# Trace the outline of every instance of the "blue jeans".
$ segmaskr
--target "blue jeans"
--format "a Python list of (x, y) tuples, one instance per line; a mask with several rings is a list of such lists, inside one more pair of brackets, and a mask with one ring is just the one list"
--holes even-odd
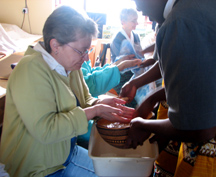
[(67, 160), (66, 161), (63, 165), (67, 167), (56, 172), (47, 176), (45, 177), (79, 177), (83, 176), (90, 177), (96, 177), (98, 176), (94, 173), (94, 169), (93, 165), (92, 160), (88, 155), (88, 150), (85, 149), (75, 144), (72, 138), (71, 150), (70, 155), (69, 155)]

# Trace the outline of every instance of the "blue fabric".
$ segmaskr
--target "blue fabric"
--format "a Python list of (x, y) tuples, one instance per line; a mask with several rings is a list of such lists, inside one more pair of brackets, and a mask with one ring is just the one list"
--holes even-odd
[[(125, 40), (122, 41), (120, 52), (120, 55), (123, 54), (127, 55), (134, 54), (136, 58), (138, 58), (142, 60), (142, 61), (146, 60), (137, 52), (136, 53), (136, 48), (133, 46), (132, 46), (131, 42), (125, 39)], [(139, 88), (136, 93), (135, 98), (136, 101), (139, 106), (148, 94), (156, 87), (154, 83), (150, 83), (150, 84), (145, 85)], [(134, 74), (133, 75), (130, 80), (131, 80), (138, 76), (142, 74), (150, 68), (150, 66), (148, 67), (142, 68), (136, 67), (128, 68), (124, 70), (123, 69), (123, 73), (128, 70), (132, 70), (130, 71)], [(137, 48), (138, 52), (140, 50), (137, 46), (138, 50)]]
[[(113, 40), (110, 46), (111, 54), (111, 59), (112, 63), (113, 63), (126, 54), (120, 54), (121, 46), (123, 41), (126, 40), (126, 37), (120, 32), (119, 31)], [(119, 94), (123, 85), (130, 80), (133, 75), (133, 74), (130, 70), (123, 73), (121, 73), (120, 83), (114, 87), (114, 90)], [(138, 34), (137, 34), (133, 32), (134, 38), (134, 44), (136, 45), (140, 45), (140, 40)], [(133, 107), (134, 109), (137, 105), (137, 103), (135, 99), (133, 99), (131, 103), (127, 103), (126, 106)]]
[[(110, 46), (111, 54), (111, 60), (113, 64), (118, 56), (119, 58), (120, 53), (120, 49), (121, 47), (122, 41), (126, 39), (126, 37), (120, 32), (119, 31), (113, 40)], [(140, 45), (140, 40), (139, 35), (133, 32), (132, 31), (134, 38), (134, 44), (136, 45)]]
[(87, 84), (89, 88), (89, 91), (93, 97), (97, 97), (102, 94), (104, 94), (115, 86), (120, 82), (120, 73), (118, 67), (115, 65), (113, 65), (107, 64), (102, 67), (91, 67), (91, 60), (84, 62), (81, 69), (82, 69), (83, 74), (85, 81)]
[[(120, 51), (119, 55), (121, 56), (122, 55), (129, 55), (134, 54), (135, 56), (135, 58), (140, 59), (143, 61), (144, 61), (144, 56), (139, 55), (135, 50), (134, 46), (132, 46), (131, 42), (126, 39), (124, 39), (121, 44)], [(143, 69), (138, 67), (139, 66), (135, 66), (133, 67), (127, 68), (120, 72), (123, 73), (130, 70), (135, 74), (138, 72), (140, 72), (138, 71)], [(121, 58), (117, 57), (116, 56), (115, 62), (119, 60)], [(141, 47), (140, 45), (140, 49), (141, 51)], [(138, 44), (137, 45), (138, 47)]]
[(67, 162), (66, 168), (58, 171), (54, 173), (47, 176), (45, 177), (96, 177), (98, 176), (94, 173), (94, 169), (92, 161), (88, 155), (88, 151), (85, 149), (79, 146), (75, 145), (66, 162)]
[[(140, 51), (142, 50), (140, 42), (139, 37), (138, 35), (134, 33), (134, 45), (128, 40), (125, 37), (121, 32), (119, 32), (116, 37), (111, 44), (112, 59), (113, 63), (119, 60), (121, 56), (126, 55), (134, 54), (135, 58), (139, 58), (143, 61), (145, 60), (144, 56), (140, 55)], [(113, 88), (115, 89), (117, 93), (119, 93), (123, 85), (127, 82), (133, 79), (148, 70), (150, 67), (141, 68), (135, 67), (131, 67), (121, 71), (121, 80), (119, 85)], [(154, 90), (156, 86), (154, 82), (149, 84), (145, 85), (138, 89), (136, 93), (136, 95), (133, 101), (135, 101), (136, 105), (132, 102), (133, 105), (128, 105), (130, 106), (137, 107), (135, 106), (140, 105), (147, 95), (148, 94), (153, 90)]]

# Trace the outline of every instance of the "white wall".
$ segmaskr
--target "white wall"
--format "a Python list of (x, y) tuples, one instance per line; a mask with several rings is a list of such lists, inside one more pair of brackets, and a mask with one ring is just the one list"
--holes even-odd
[[(52, 12), (54, 10), (55, 0), (27, 0), (27, 3), (29, 12), (25, 17), (24, 25), (23, 26), (23, 30), (30, 33), (29, 21), (30, 21), (31, 29), (32, 34), (42, 34), (43, 25), (47, 18)], [(23, 19), (23, 15), (22, 10), (25, 6), (25, 0), (0, 0), (0, 23), (5, 23), (14, 24), (20, 27), (21, 27)]]

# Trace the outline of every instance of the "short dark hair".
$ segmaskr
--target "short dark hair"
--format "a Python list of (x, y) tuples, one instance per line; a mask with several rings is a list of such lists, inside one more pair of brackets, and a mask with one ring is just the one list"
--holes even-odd
[(54, 38), (57, 40), (60, 45), (63, 45), (68, 43), (71, 42), (77, 41), (78, 39), (83, 37), (87, 35), (94, 37), (96, 37), (98, 32), (97, 24), (85, 14), (80, 13), (74, 9), (68, 6), (60, 6), (60, 7), (53, 11), (53, 12), (47, 19), (44, 26), (43, 31), (43, 35), (45, 47), (48, 53), (51, 53), (50, 40)]

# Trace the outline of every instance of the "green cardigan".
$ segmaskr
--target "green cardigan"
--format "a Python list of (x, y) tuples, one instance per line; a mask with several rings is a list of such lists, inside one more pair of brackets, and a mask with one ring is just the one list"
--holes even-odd
[[(88, 121), (83, 108), (90, 106), (97, 100), (91, 96), (84, 80), (81, 70), (73, 71), (67, 77), (60, 75), (55, 71), (50, 69), (49, 67), (42, 57), (41, 53), (37, 52), (29, 47), (23, 58), (15, 68), (9, 79), (6, 96), (6, 104), (0, 150), (0, 161), (6, 165), (6, 170), (10, 175), (12, 177), (26, 177), (33, 176), (42, 177), (54, 172), (59, 169), (64, 168), (62, 165), (66, 160), (69, 154), (70, 148), (70, 140), (75, 136), (83, 134), (87, 132)], [(80, 103), (81, 107), (77, 107), (77, 103), (75, 95), (76, 95)]]

